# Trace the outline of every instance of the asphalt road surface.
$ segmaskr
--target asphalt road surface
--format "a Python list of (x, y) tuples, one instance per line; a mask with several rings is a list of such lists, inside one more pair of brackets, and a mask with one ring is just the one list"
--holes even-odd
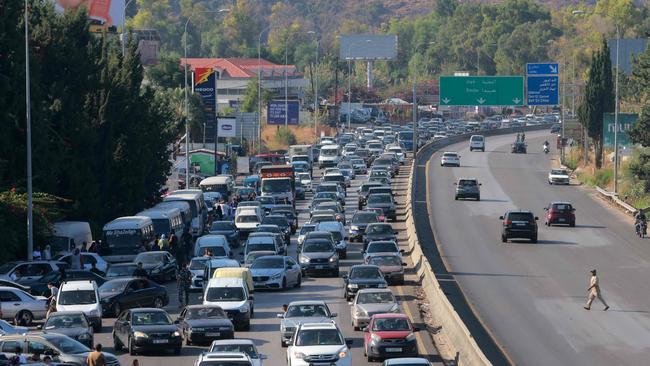
[[(440, 167), (440, 152), (433, 155), (428, 167), (428, 203), (431, 222), (444, 260), (470, 302), (488, 328), (517, 365), (642, 365), (650, 362), (650, 240), (635, 237), (632, 219), (613, 209), (596, 197), (592, 190), (577, 186), (550, 186), (546, 179), (549, 168), (557, 166), (554, 137), (546, 131), (527, 134), (528, 154), (511, 154), (508, 147), (515, 139), (514, 135), (486, 138), (486, 152), (469, 152), (468, 143), (461, 143), (446, 147), (444, 151), (458, 151), (461, 155), (461, 168)], [(500, 217), (507, 209), (529, 209), (539, 216), (539, 241), (536, 245), (526, 241), (500, 243)], [(550, 201), (571, 201), (576, 209), (577, 227), (544, 227), (543, 209)], [(481, 183), (481, 201), (454, 201), (454, 182), (458, 177), (477, 177)], [(603, 313), (603, 305), (596, 300), (591, 311), (584, 310), (590, 271), (598, 268), (603, 296), (612, 308)], [(552, 142), (552, 152), (546, 156), (542, 151), (542, 143), (546, 139)]]
[[(363, 332), (354, 331), (351, 325), (350, 307), (343, 298), (343, 282), (341, 278), (308, 277), (304, 279), (301, 288), (284, 291), (256, 291), (255, 302), (255, 316), (252, 320), (250, 332), (236, 332), (235, 337), (254, 339), (260, 353), (267, 355), (268, 359), (264, 361), (264, 365), (269, 366), (286, 365), (286, 348), (281, 348), (279, 328), (280, 320), (276, 318), (276, 314), (281, 312), (282, 305), (291, 301), (319, 299), (327, 301), (331, 311), (339, 314), (336, 320), (345, 337), (353, 339), (352, 353), (354, 365), (369, 365), (363, 354)], [(124, 366), (129, 366), (134, 358), (138, 358), (140, 366), (185, 366), (193, 365), (198, 355), (206, 351), (207, 347), (191, 346), (184, 346), (180, 357), (169, 354), (150, 354), (131, 356), (126, 353), (114, 352), (111, 334), (114, 319), (104, 319), (104, 327), (101, 333), (95, 335), (95, 342), (103, 344), (105, 351), (115, 353)], [(403, 309), (420, 329), (425, 329), (414, 301), (414, 288), (409, 285), (409, 280), (414, 278), (413, 273), (407, 272), (407, 286), (391, 286), (393, 292), (400, 302)], [(404, 203), (409, 167), (405, 166), (393, 182), (395, 192), (402, 195), (397, 197), (398, 203), (398, 222), (394, 223), (394, 228), (400, 232), (401, 245), (406, 245), (404, 221)], [(429, 334), (424, 330), (417, 333), (418, 346), (422, 355), (434, 361), (439, 360)], [(348, 248), (348, 258), (341, 261), (341, 274), (346, 273), (350, 265), (362, 263), (361, 243), (351, 243)], [(356, 209), (357, 197), (356, 189), (367, 177), (359, 175), (348, 189), (346, 204), (346, 213), (348, 221)], [(176, 288), (175, 283), (168, 283), (167, 287), (171, 302), (165, 309), (175, 318), (179, 312)], [(309, 217), (308, 207), (313, 194), (307, 193), (307, 199), (298, 201), (299, 220), (301, 226)], [(296, 256), (296, 237), (294, 235), (289, 251), (292, 258)], [(192, 295), (191, 304), (200, 304), (199, 294)], [(315, 171), (315, 184), (319, 181), (320, 171)]]

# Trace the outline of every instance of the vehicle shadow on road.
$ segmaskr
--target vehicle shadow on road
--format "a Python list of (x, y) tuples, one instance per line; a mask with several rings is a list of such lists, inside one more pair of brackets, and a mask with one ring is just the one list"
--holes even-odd
[(510, 202), (509, 200), (495, 199), (489, 199), (481, 198), (481, 200), (477, 202), (495, 202), (499, 203)]
[(515, 244), (540, 245), (578, 245), (578, 243), (577, 242), (573, 242), (558, 240), (540, 240), (539, 239), (537, 243), (532, 243), (531, 241), (525, 240), (511, 240), (510, 242), (511, 244)]
[(606, 226), (598, 225), (576, 225), (575, 229), (576, 228), (594, 229), (604, 229), (608, 228)]

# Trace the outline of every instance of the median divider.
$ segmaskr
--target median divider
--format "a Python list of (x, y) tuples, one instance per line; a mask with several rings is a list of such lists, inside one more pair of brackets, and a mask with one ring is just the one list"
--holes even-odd
[[(446, 146), (467, 140), (473, 134), (466, 134), (432, 142), (422, 147), (411, 162), (412, 166), (408, 182), (406, 205), (406, 229), (409, 253), (422, 288), (429, 304), (429, 311), (434, 319), (442, 329), (456, 354), (457, 365), (479, 366), (484, 365), (507, 365), (512, 364), (507, 355), (497, 343), (472, 310), (453, 277), (447, 270), (438, 251), (434, 234), (430, 224), (427, 197), (427, 185), (436, 183), (428, 178), (426, 172), (426, 164), (435, 152)], [(513, 129), (501, 129), (477, 132), (485, 136), (492, 136), (547, 129), (551, 125), (539, 125)]]

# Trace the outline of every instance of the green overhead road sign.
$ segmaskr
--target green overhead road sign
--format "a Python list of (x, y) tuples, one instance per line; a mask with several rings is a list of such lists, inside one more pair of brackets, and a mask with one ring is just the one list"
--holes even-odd
[(524, 76), (440, 76), (440, 106), (523, 106), (525, 102), (524, 97)]

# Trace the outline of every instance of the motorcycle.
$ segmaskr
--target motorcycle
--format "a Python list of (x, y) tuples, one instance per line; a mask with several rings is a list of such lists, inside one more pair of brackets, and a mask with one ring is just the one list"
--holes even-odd
[(545, 154), (548, 154), (549, 152), (549, 146), (547, 145), (543, 145), (543, 150)]
[(640, 238), (647, 236), (647, 225), (646, 221), (642, 220), (640, 220), (635, 223), (635, 227), (636, 233)]

